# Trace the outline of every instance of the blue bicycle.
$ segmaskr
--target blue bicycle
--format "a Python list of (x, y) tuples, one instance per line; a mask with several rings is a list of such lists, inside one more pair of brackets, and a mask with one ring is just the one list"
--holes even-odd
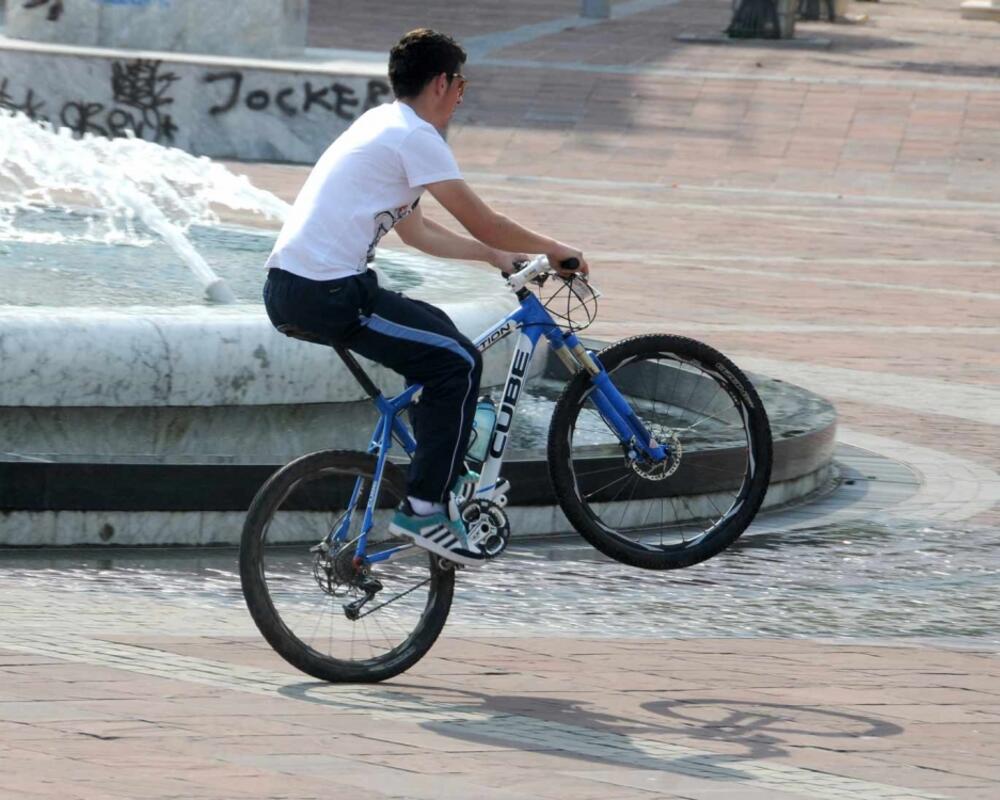
[[(518, 336), (492, 431), (476, 430), (488, 443), (478, 479), (456, 502), (472, 536), (493, 558), (504, 551), (511, 533), (505, 508), (510, 485), (500, 474), (518, 405), (532, 377), (532, 358), (542, 338), (571, 375), (556, 402), (548, 434), (548, 466), (554, 495), (570, 524), (599, 551), (623, 563), (647, 569), (683, 568), (712, 557), (737, 539), (751, 522), (763, 501), (771, 472), (772, 444), (768, 419), (754, 386), (731, 361), (704, 343), (673, 335), (644, 335), (622, 340), (595, 354), (576, 335), (593, 320), (598, 293), (583, 277), (561, 279), (541, 256), (507, 279), (520, 307), (481, 335), (475, 343), (482, 352), (513, 333)], [(405, 471), (389, 456), (395, 442), (404, 454), (412, 454), (415, 442), (401, 416), (422, 388), (412, 385), (396, 397), (384, 397), (348, 350), (336, 350), (373, 401), (380, 415), (367, 452), (328, 450), (305, 455), (277, 471), (261, 488), (250, 507), (242, 535), (240, 565), (243, 592), (254, 621), (267, 641), (287, 661), (315, 678), (336, 682), (379, 682), (405, 671), (427, 653), (446, 624), (458, 566), (388, 533), (388, 516), (405, 495)], [(529, 287), (547, 285), (558, 289), (543, 301)]]

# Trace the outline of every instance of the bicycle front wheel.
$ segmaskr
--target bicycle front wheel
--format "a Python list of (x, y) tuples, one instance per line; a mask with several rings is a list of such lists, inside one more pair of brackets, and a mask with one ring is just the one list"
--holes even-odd
[[(241, 540), (240, 569), (243, 591), (250, 613), (263, 636), (285, 660), (309, 675), (330, 682), (376, 682), (395, 676), (412, 666), (430, 649), (445, 624), (453, 596), (454, 570), (442, 568), (439, 559), (412, 545), (390, 560), (372, 563), (369, 570), (360, 570), (354, 556), (377, 462), (374, 456), (358, 452), (325, 451), (303, 456), (276, 472), (258, 492), (248, 513)], [(367, 557), (410, 542), (388, 534), (388, 515), (405, 494), (405, 478), (397, 466), (386, 462), (374, 524), (367, 540)], [(343, 534), (331, 544), (334, 530)]]
[(761, 505), (771, 476), (772, 444), (768, 417), (752, 384), (732, 362), (705, 344), (680, 336), (646, 335), (623, 340), (600, 352), (598, 356), (615, 385), (655, 439), (671, 448), (671, 458), (659, 465), (630, 457), (628, 443), (621, 443), (593, 403), (594, 385), (586, 371), (573, 377), (557, 402), (550, 427), (548, 449), (550, 475), (560, 505), (573, 526), (598, 550), (623, 563), (649, 569), (683, 568), (704, 560), (723, 550), (744, 532)]

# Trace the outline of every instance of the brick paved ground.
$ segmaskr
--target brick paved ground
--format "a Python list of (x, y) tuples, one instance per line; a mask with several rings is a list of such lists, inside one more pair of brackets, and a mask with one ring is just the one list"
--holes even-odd
[[(469, 178), (496, 207), (587, 250), (605, 296), (595, 334), (605, 338), (666, 329), (708, 340), (748, 366), (797, 381), (836, 400), (845, 430), (867, 444), (883, 442), (924, 476), (927, 497), (946, 503), (952, 477), (977, 497), (972, 519), (953, 501), (949, 518), (958, 528), (998, 525), (1000, 378), (1000, 28), (959, 18), (956, 1), (924, 0), (856, 6), (874, 17), (870, 26), (799, 25), (800, 34), (830, 38), (832, 47), (687, 45), (674, 35), (717, 31), (727, 23), (728, 0), (614, 3), (627, 17), (522, 41), (540, 28), (500, 41), (495, 34), (566, 17), (577, 8), (576, 0), (398, 4), (388, 14), (367, 4), (313, 0), (313, 46), (384, 49), (406, 28), (428, 23), (462, 36), (479, 56), (467, 69), (474, 83), (449, 136)], [(66, 597), (57, 586), (5, 587), (0, 660), (0, 794), (21, 797), (222, 797), (617, 798), (994, 798), (1000, 790), (1000, 671), (995, 650), (785, 640), (591, 640), (463, 635), (461, 619), (417, 669), (386, 687), (340, 689), (303, 682), (261, 644), (238, 607), (198, 614), (173, 595), (136, 598), (123, 607)], [(289, 199), (305, 177), (303, 169), (255, 164), (239, 168)]]
[(251, 639), (236, 640), (234, 621), (226, 637), (145, 636), (105, 635), (98, 641), (35, 635), (0, 650), (3, 770), (0, 791), (9, 797), (110, 798), (308, 798), (323, 797), (523, 799), (532, 798), (751, 798), (991, 798), (1000, 779), (995, 744), (1000, 725), (997, 661), (988, 654), (790, 641), (736, 640), (664, 641), (446, 637), (428, 659), (403, 678), (380, 687), (333, 687), (303, 680)]

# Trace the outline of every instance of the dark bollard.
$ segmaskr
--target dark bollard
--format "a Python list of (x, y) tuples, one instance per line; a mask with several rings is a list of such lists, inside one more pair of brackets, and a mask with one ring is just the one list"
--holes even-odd
[(798, 7), (798, 14), (801, 19), (806, 20), (817, 20), (821, 19), (821, 6), (825, 4), (827, 11), (827, 21), (834, 22), (835, 18), (834, 0), (799, 0)]
[(725, 33), (732, 38), (794, 39), (794, 24), (798, 0), (733, 0), (733, 18)]

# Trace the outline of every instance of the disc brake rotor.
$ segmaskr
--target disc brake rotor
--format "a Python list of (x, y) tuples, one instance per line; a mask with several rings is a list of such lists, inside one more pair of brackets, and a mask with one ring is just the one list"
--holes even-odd
[(359, 574), (354, 562), (355, 549), (352, 543), (341, 546), (335, 554), (319, 549), (315, 550), (313, 566), (313, 575), (320, 587), (325, 593), (335, 596), (343, 596), (347, 594), (350, 587), (356, 584)]
[(674, 474), (680, 466), (683, 454), (683, 449), (680, 439), (674, 430), (653, 425), (649, 427), (649, 431), (655, 440), (661, 445), (666, 445), (669, 451), (668, 456), (664, 461), (656, 463), (638, 459), (631, 460), (629, 464), (633, 471), (645, 479), (655, 481), (662, 480)]

